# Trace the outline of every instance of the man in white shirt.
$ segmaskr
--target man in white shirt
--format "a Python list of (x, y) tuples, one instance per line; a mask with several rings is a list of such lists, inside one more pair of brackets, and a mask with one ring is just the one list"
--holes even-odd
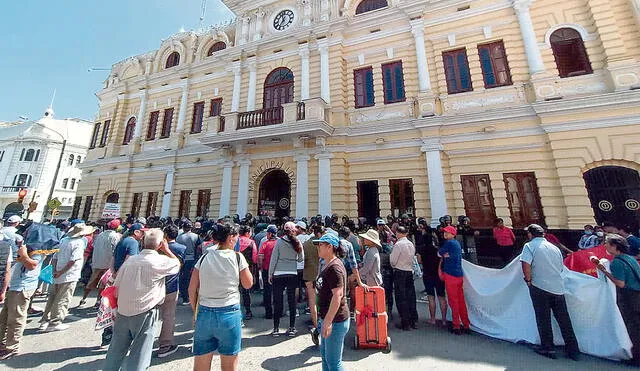
[[(115, 230), (120, 227), (121, 223), (119, 219), (114, 219), (107, 223), (107, 229), (94, 238), (93, 245), (92, 261), (91, 262), (92, 274), (84, 290), (83, 297), (80, 302), (79, 306), (83, 306), (86, 302), (86, 298), (93, 289), (97, 289), (97, 285), (104, 274), (113, 264), (113, 255), (115, 248), (122, 238), (122, 235)], [(100, 291), (99, 289), (96, 307), (100, 302)]]
[(418, 318), (416, 304), (416, 296), (413, 278), (413, 259), (415, 255), (415, 247), (412, 242), (407, 239), (407, 229), (400, 225), (395, 232), (398, 239), (393, 248), (390, 257), (390, 263), (394, 270), (394, 276), (393, 278), (396, 304), (400, 315), (401, 321), (396, 327), (405, 331), (417, 328), (417, 324)]
[(118, 301), (117, 315), (113, 330), (113, 337), (106, 358), (103, 370), (108, 371), (117, 371), (122, 367), (128, 351), (127, 365), (123, 369), (146, 370), (150, 365), (155, 334), (155, 327), (158, 317), (158, 306), (164, 302), (165, 296), (165, 276), (178, 274), (180, 267), (180, 261), (170, 250), (161, 229), (155, 228), (145, 231), (144, 240), (144, 249), (137, 255), (129, 257), (119, 269), (114, 284)]
[(66, 238), (62, 239), (59, 246), (59, 250), (54, 256), (52, 260), (54, 268), (54, 283), (41, 319), (39, 331), (60, 331), (68, 329), (71, 326), (62, 323), (68, 313), (69, 304), (75, 290), (76, 285), (81, 276), (83, 261), (83, 255), (86, 248), (86, 240), (82, 237), (93, 233), (96, 228), (83, 224), (76, 224), (68, 234)]

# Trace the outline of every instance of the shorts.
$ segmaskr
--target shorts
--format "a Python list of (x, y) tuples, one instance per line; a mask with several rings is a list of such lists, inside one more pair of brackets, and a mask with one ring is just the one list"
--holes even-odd
[(441, 296), (441, 297), (445, 296), (445, 286), (444, 282), (437, 278), (425, 278), (424, 281), (425, 286), (426, 294), (430, 296), (434, 296), (434, 291), (437, 296)]
[(299, 269), (301, 270), (297, 270), (298, 283), (298, 287), (301, 288), (305, 288), (305, 281), (303, 278), (303, 270)]
[(239, 303), (231, 306), (221, 307), (208, 307), (199, 305), (193, 338), (193, 355), (198, 356), (208, 354), (217, 351), (220, 355), (229, 356), (237, 355), (241, 351), (242, 331), (242, 314)]
[(107, 270), (108, 269), (93, 269), (89, 280), (86, 287), (88, 289), (96, 289), (100, 280), (104, 274)]

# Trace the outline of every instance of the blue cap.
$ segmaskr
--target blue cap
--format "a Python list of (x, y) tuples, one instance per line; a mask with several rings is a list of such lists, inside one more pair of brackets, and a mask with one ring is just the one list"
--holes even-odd
[(270, 225), (267, 227), (267, 231), (268, 233), (277, 234), (277, 227), (274, 225)]
[(80, 219), (74, 219), (70, 221), (70, 224), (72, 227), (76, 225), (77, 224), (84, 224), (85, 222), (84, 220)]
[(321, 243), (319, 242), (324, 242), (334, 246), (337, 247), (339, 246), (340, 242), (337, 236), (334, 235), (329, 233), (325, 233), (320, 239), (312, 241), (316, 244)]
[(139, 230), (144, 231), (148, 229), (149, 228), (145, 228), (145, 226), (139, 223), (134, 223), (129, 227), (129, 231), (132, 232)]

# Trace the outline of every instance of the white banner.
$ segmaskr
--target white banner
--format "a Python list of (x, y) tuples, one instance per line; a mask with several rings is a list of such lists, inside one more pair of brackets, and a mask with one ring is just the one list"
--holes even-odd
[(119, 218), (120, 216), (120, 205), (117, 203), (106, 203), (104, 208), (102, 214), (101, 218), (106, 219), (110, 219)]
[[(481, 267), (463, 260), (464, 282), (464, 289), (470, 320), (473, 330), (488, 336), (516, 343), (524, 341), (529, 343), (540, 344), (533, 308), (528, 288), (523, 279), (523, 272), (518, 257), (503, 269), (493, 269)], [(617, 360), (631, 358), (631, 342), (616, 302), (615, 286), (600, 273), (598, 278), (564, 269), (565, 297), (575, 333), (581, 352), (600, 357)], [(558, 345), (564, 345), (559, 327), (554, 318), (553, 322), (554, 342)]]

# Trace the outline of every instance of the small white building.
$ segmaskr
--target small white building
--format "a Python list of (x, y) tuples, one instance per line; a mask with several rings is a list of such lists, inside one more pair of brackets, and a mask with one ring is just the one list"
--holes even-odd
[(64, 141), (66, 143), (52, 198), (57, 198), (62, 204), (58, 209), (59, 215), (55, 218), (69, 218), (73, 211), (76, 191), (81, 180), (81, 170), (78, 165), (85, 159), (93, 128), (93, 123), (79, 119), (55, 119), (53, 110), (48, 108), (41, 119), (34, 121), (0, 122), (0, 211), (3, 215), (8, 204), (18, 201), (18, 192), (22, 189), (26, 189), (27, 193), (23, 201), (25, 211), (22, 216), (26, 218), (30, 202), (38, 203), (36, 209), (29, 213), (28, 217), (37, 221), (41, 220), (54, 179)]

